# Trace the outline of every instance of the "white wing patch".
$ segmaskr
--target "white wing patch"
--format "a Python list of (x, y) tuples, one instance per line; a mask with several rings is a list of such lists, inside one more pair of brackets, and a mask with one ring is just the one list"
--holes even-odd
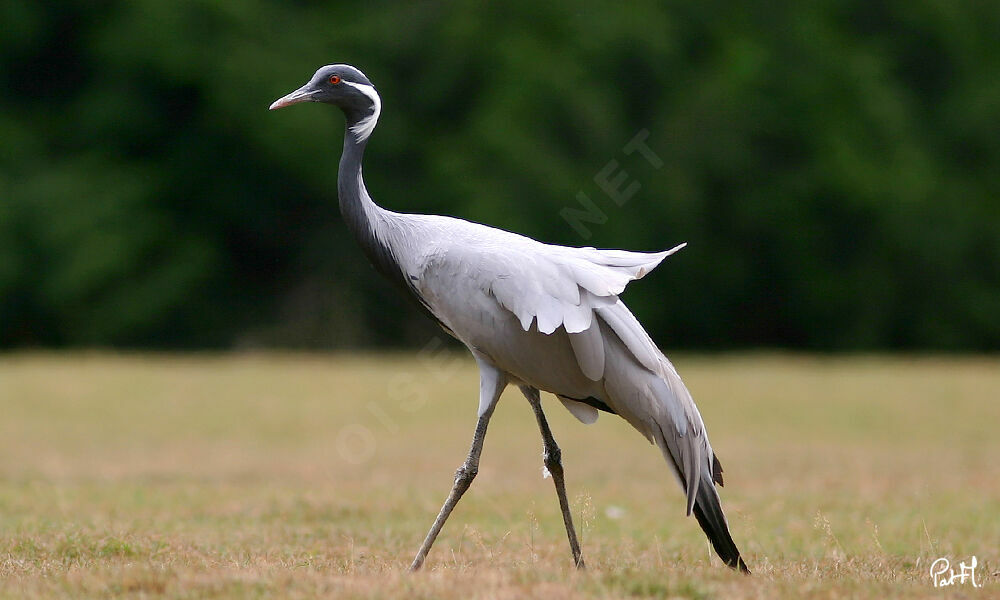
[(524, 252), (511, 251), (504, 253), (503, 262), (501, 271), (492, 273), (488, 289), (503, 307), (515, 315), (526, 332), (534, 322), (541, 333), (550, 334), (563, 325), (568, 333), (579, 333), (591, 328), (594, 310), (603, 307), (614, 306), (618, 301), (617, 297), (631, 281), (642, 277), (654, 268), (667, 256), (683, 248), (685, 243), (667, 251), (656, 253), (646, 253), (566, 247), (540, 245), (545, 249), (531, 248)]
[[(614, 332), (642, 365), (654, 373), (663, 373), (662, 354), (618, 297), (629, 282), (642, 277), (654, 268), (666, 257), (683, 248), (685, 243), (658, 254), (588, 248), (571, 248), (536, 244), (529, 247), (506, 245), (503, 252), (488, 253), (480, 273), (488, 273), (488, 291), (503, 308), (514, 314), (525, 331), (531, 330), (533, 322), (539, 332), (549, 335), (562, 326), (567, 333), (577, 362), (583, 374), (592, 381), (602, 380), (605, 370), (605, 339), (598, 317)], [(596, 418), (596, 410), (586, 405), (576, 406), (564, 403), (581, 420)]]

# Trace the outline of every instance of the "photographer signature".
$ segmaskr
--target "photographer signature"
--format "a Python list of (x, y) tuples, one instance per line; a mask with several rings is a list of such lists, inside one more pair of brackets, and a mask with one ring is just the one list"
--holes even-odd
[(983, 587), (976, 581), (975, 574), (975, 570), (978, 564), (977, 557), (973, 555), (968, 566), (963, 560), (958, 567), (958, 572), (950, 568), (950, 563), (948, 559), (943, 557), (939, 558), (932, 563), (929, 573), (933, 581), (934, 587), (943, 587), (970, 582), (973, 587)]

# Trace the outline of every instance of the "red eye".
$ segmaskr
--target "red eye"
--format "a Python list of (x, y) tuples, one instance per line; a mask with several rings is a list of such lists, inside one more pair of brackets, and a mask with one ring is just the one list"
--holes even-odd
[(341, 81), (341, 77), (337, 75), (334, 75), (329, 78), (329, 82), (334, 85), (338, 85)]

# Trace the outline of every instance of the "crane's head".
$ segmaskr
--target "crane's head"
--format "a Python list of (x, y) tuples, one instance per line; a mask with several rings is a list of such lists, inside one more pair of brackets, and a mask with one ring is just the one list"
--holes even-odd
[(270, 104), (270, 111), (302, 102), (322, 102), (338, 106), (345, 114), (350, 131), (355, 135), (358, 142), (364, 141), (373, 131), (379, 117), (381, 106), (380, 98), (370, 80), (357, 68), (346, 64), (326, 65), (317, 70), (307, 84)]

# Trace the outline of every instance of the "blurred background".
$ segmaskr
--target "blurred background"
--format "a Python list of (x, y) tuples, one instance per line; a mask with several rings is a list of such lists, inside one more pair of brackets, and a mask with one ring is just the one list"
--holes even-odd
[[(967, 1), (688, 3), (389, 2), (360, 4), (239, 0), (3, 1), (0, 13), (0, 348), (72, 347), (181, 348), (349, 348), (423, 345), (434, 327), (373, 272), (341, 223), (335, 194), (343, 119), (334, 108), (310, 105), (269, 114), (268, 103), (303, 84), (319, 65), (346, 61), (364, 70), (382, 94), (383, 113), (366, 155), (365, 177), (375, 200), (392, 210), (448, 214), (509, 229), (552, 243), (658, 251), (686, 240), (690, 245), (625, 295), (660, 345), (672, 348), (719, 349), (758, 347), (821, 350), (997, 351), (1000, 339), (1000, 3)], [(617, 203), (599, 183), (625, 170), (629, 201)], [(645, 130), (644, 142), (662, 164), (624, 146)]]

